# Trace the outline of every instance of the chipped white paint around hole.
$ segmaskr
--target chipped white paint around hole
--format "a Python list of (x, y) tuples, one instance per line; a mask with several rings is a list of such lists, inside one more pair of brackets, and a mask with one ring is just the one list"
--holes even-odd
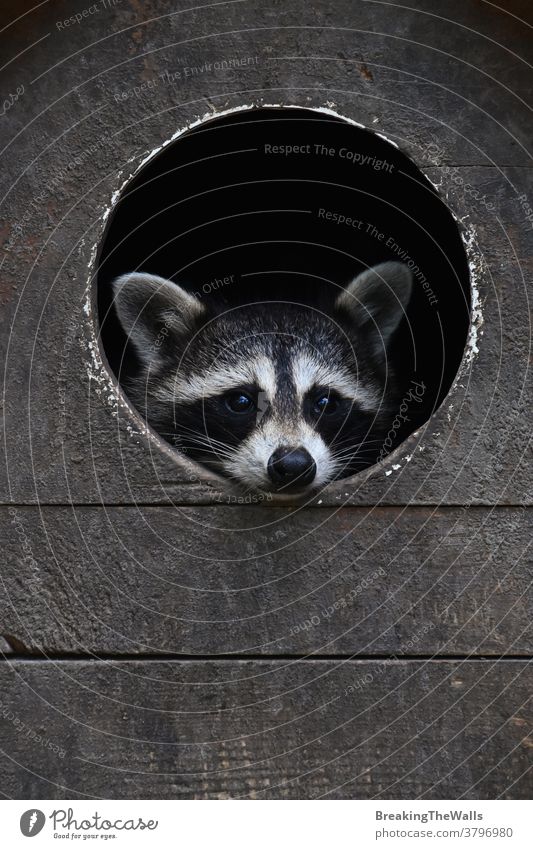
[[(126, 398), (108, 366), (103, 359), (97, 318), (95, 314), (95, 292), (96, 262), (100, 246), (109, 218), (120, 199), (125, 188), (138, 173), (165, 148), (186, 133), (201, 125), (225, 116), (258, 109), (298, 109), (329, 115), (374, 135), (401, 151), (400, 146), (386, 135), (339, 112), (334, 102), (326, 101), (326, 106), (319, 106), (284, 103), (264, 103), (246, 104), (222, 110), (212, 110), (181, 128), (140, 160), (128, 175), (113, 192), (109, 204), (102, 213), (98, 240), (92, 247), (88, 265), (90, 275), (85, 292), (83, 311), (88, 319), (90, 337), (84, 341), (90, 356), (86, 368), (89, 380), (96, 384), (96, 391), (112, 409), (112, 415), (117, 418), (120, 411), (127, 414), (130, 421), (125, 423), (128, 435), (133, 438), (145, 437), (154, 441), (161, 451), (185, 468), (194, 472), (198, 478), (208, 483), (224, 483), (223, 479), (171, 448), (141, 420), (139, 415)], [(483, 268), (482, 258), (477, 245), (474, 228), (470, 225), (465, 225), (453, 212), (446, 197), (446, 206), (456, 221), (466, 251), (470, 275), (471, 317), (466, 347), (457, 376), (448, 394), (448, 398), (454, 394), (459, 380), (470, 367), (479, 350), (478, 345), (483, 319), (478, 284)], [(395, 461), (403, 446), (399, 446), (387, 460), (341, 482), (333, 481), (328, 488), (345, 485), (356, 478), (363, 482), (389, 462)], [(412, 159), (440, 196), (443, 187), (431, 181), (410, 154), (404, 154)], [(137, 155), (126, 161), (125, 166), (116, 176), (119, 181), (126, 169), (137, 161)], [(397, 461), (384, 473), (387, 477), (402, 467)], [(406, 438), (410, 440), (416, 440), (426, 425)], [(413, 454), (408, 454), (402, 458), (407, 463), (411, 461)], [(420, 453), (426, 449), (424, 445), (416, 445)]]
[[(479, 351), (480, 338), (483, 333), (482, 326), (484, 322), (479, 287), (479, 282), (483, 274), (483, 257), (478, 247), (475, 231), (472, 225), (464, 225), (461, 234), (467, 255), (470, 274), (471, 308), (470, 326), (462, 365), (469, 366)], [(454, 385), (457, 385), (465, 370), (461, 366)]]

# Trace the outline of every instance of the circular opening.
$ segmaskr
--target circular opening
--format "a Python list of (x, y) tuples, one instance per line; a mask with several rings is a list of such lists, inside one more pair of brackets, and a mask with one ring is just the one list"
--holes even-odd
[(427, 419), (449, 391), (463, 356), (470, 318), (470, 290), (467, 258), (455, 219), (417, 166), (392, 143), (335, 115), (294, 108), (267, 108), (241, 111), (206, 121), (181, 135), (151, 159), (127, 185), (108, 224), (98, 262), (98, 296), (102, 343), (113, 371), (146, 422), (178, 451), (248, 488), (288, 492), (309, 490), (355, 473), (383, 459)]

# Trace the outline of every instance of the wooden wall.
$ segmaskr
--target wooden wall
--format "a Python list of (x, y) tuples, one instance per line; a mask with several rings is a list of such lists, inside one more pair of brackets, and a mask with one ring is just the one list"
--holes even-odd
[[(126, 0), (91, 5), (6, 0), (0, 12), (3, 48), (2, 97), (20, 90), (1, 115), (0, 234), (4, 248), (0, 281), (5, 463), (1, 471), (0, 719), (2, 794), (8, 797), (223, 798), (530, 798), (532, 666), (531, 285), (533, 246), (531, 183), (531, 7), (525, 0), (509, 0), (503, 7), (475, 0), (415, 0), (404, 6), (386, 2), (241, 0), (211, 4)], [(393, 139), (428, 174), (466, 228), (479, 299), (462, 371), (448, 399), (427, 425), (368, 477), (339, 482), (306, 509), (260, 504), (238, 506), (196, 476), (144, 429), (114, 385), (98, 345), (93, 273), (95, 256), (112, 198), (149, 152), (199, 117), (235, 107), (278, 103), (331, 108)], [(239, 69), (185, 73), (185, 68), (250, 57)], [(80, 11), (81, 22), (63, 22)]]

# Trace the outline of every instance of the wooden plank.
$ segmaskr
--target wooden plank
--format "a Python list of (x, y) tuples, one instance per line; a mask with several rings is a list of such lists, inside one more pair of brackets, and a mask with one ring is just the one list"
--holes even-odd
[(244, 511), (221, 506), (177, 509), (156, 507), (122, 508), (17, 508), (0, 513), (5, 562), (1, 574), (4, 589), (0, 603), (0, 633), (19, 651), (55, 653), (127, 653), (197, 655), (241, 654), (264, 655), (456, 655), (533, 655), (531, 595), (533, 511), (518, 508), (408, 509), (389, 508), (297, 511), (252, 507)]
[[(5, 279), (19, 282), (5, 288), (2, 318), (6, 363), (5, 408), (7, 461), (0, 486), (0, 497), (5, 501), (58, 503), (71, 501), (130, 503), (134, 501), (208, 503), (226, 498), (222, 490), (199, 483), (198, 469), (189, 469), (155, 437), (145, 434), (138, 418), (117, 396), (107, 369), (98, 356), (93, 319), (83, 311), (85, 280), (79, 270), (88, 260), (89, 245), (70, 260), (69, 286), (43, 286), (43, 271), (32, 271), (24, 256), (16, 252), (4, 263)], [(519, 198), (527, 190), (528, 174), (522, 169), (506, 170), (504, 178), (495, 170), (480, 168), (461, 171), (464, 185), (457, 183), (455, 170), (443, 172), (452, 207), (465, 209), (471, 195), (464, 184), (495, 200), (498, 224), (477, 199), (469, 207), (486, 267), (481, 296), (484, 322), (476, 343), (480, 351), (466, 364), (455, 388), (423, 432), (391, 453), (382, 468), (374, 470), (369, 481), (364, 476), (332, 486), (315, 501), (325, 505), (383, 503), (533, 503), (527, 460), (531, 433), (526, 411), (533, 401), (529, 357), (531, 332), (526, 282), (530, 273), (533, 233)], [(53, 244), (48, 246), (42, 259), (52, 279), (65, 258)]]
[[(303, 0), (293, 0), (281, 10), (258, 2), (205, 7), (169, 11), (163, 0), (150, 0), (141, 8), (119, 4), (62, 31), (57, 25), (71, 12), (66, 2), (37, 10), (9, 30), (13, 55), (49, 32), (50, 37), (4, 71), (6, 91), (40, 77), (32, 86), (35, 98), (26, 98), (11, 119), (12, 133), (46, 109), (33, 132), (24, 133), (17, 147), (23, 163), (30, 149), (38, 150), (43, 134), (49, 139), (99, 107), (104, 113), (95, 117), (97, 127), (103, 119), (106, 134), (120, 133), (121, 163), (133, 147), (169, 137), (176, 127), (176, 104), (193, 104), (194, 113), (245, 102), (298, 102), (321, 105), (331, 100), (369, 126), (376, 123), (422, 148), (437, 138), (445, 139), (451, 162), (458, 164), (530, 164), (531, 145), (527, 99), (530, 83), (531, 46), (527, 24), (532, 14), (524, 1), (507, 3), (506, 9), (487, 7), (481, 16), (475, 0), (447, 0), (419, 2), (396, 9), (393, 16), (385, 3), (315, 3), (311, 9)], [(208, 68), (210, 62), (257, 56), (257, 62), (237, 69)], [(91, 131), (83, 126), (74, 129), (72, 139), (84, 141)], [(5, 22), (15, 17), (17, 11), (2, 7)], [(160, 78), (166, 71), (174, 75), (170, 83)], [(134, 96), (133, 90), (144, 83), (146, 88)], [(187, 74), (185, 68), (205, 69)]]
[[(458, 174), (446, 169), (433, 173), (456, 214), (474, 226), (486, 265), (480, 288), (485, 322), (477, 357), (467, 364), (455, 389), (422, 436), (401, 447), (371, 479), (337, 484), (320, 497), (323, 505), (386, 503), (532, 503), (531, 482), (524, 460), (531, 432), (525, 409), (531, 404), (529, 303), (525, 284), (531, 271), (532, 233), (521, 197), (529, 188), (530, 113), (521, 100), (530, 85), (528, 29), (518, 19), (531, 16), (524, 2), (512, 2), (504, 11), (488, 6), (481, 21), (476, 2), (419, 2), (392, 15), (386, 3), (308, 4), (295, 0), (284, 7), (281, 27), (278, 10), (260, 3), (220, 5), (171, 15), (162, 0), (143, 5), (144, 25), (135, 6), (120, 4), (63, 33), (56, 25), (69, 5), (41, 6), (9, 30), (13, 55), (47, 32), (51, 33), (32, 52), (5, 68), (5, 90), (14, 90), (21, 81), (28, 91), (5, 115), (1, 186), (10, 191), (1, 207), (3, 244), (9, 249), (2, 270), (0, 326), (6, 367), (5, 408), (7, 464), (0, 477), (0, 501), (33, 503), (106, 502), (209, 503), (219, 497), (142, 430), (138, 418), (120, 403), (98, 350), (96, 316), (87, 314), (86, 287), (91, 284), (92, 254), (101, 237), (111, 197), (150, 150), (210, 108), (226, 108), (247, 103), (282, 102), (319, 106), (333, 102), (340, 112), (394, 139), (422, 165), (471, 166)], [(196, 67), (230, 58), (258, 56), (258, 61), (239, 69), (238, 74), (181, 74), (178, 87), (162, 83), (159, 75), (176, 68)], [(495, 197), (501, 226), (464, 184)], [(148, 94), (115, 97), (156, 79)], [(17, 7), (12, 4), (2, 14), (14, 16)], [(212, 39), (217, 31), (232, 33)]]
[(533, 682), (531, 664), (522, 661), (418, 662), (269, 662), (221, 661), (212, 663), (160, 662), (2, 663), (0, 668), (2, 775), (2, 793), (15, 798), (285, 798), (485, 798), (531, 799), (531, 714), (529, 708)]

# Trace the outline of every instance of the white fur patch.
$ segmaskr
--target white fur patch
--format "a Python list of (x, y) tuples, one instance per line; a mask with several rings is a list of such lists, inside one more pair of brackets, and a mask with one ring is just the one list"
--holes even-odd
[(379, 394), (372, 388), (363, 386), (350, 372), (334, 365), (329, 366), (314, 359), (308, 354), (301, 354), (294, 359), (292, 367), (292, 374), (298, 396), (301, 401), (305, 395), (314, 385), (327, 387), (345, 398), (356, 401), (362, 410), (375, 411), (379, 406)]
[(305, 448), (314, 460), (317, 471), (316, 476), (310, 488), (323, 486), (332, 479), (335, 471), (335, 461), (323, 439), (312, 427), (302, 420), (288, 429), (287, 424), (270, 420), (256, 429), (236, 450), (231, 460), (223, 462), (224, 469), (232, 478), (237, 479), (249, 488), (269, 489), (271, 485), (267, 468), (270, 457), (279, 447)]
[(222, 394), (245, 384), (256, 383), (271, 402), (274, 398), (276, 389), (276, 378), (274, 366), (267, 357), (259, 357), (254, 360), (244, 361), (231, 366), (216, 367), (202, 374), (187, 378), (177, 374), (172, 378), (165, 381), (156, 389), (155, 394), (162, 400), (189, 403)]

